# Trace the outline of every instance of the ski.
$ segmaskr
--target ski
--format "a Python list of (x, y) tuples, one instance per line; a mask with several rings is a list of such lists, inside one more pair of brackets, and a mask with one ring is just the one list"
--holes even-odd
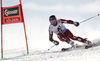
[(85, 46), (85, 49), (91, 48), (93, 46)]
[(83, 47), (81, 46), (79, 46), (75, 48), (71, 47), (67, 48), (62, 48), (61, 51), (64, 51), (62, 52), (67, 51), (68, 51), (79, 48), (79, 47)]
[(93, 45), (87, 46), (85, 46), (85, 49), (91, 48), (91, 47), (95, 46), (94, 42)]
[(72, 48), (62, 48), (61, 51), (64, 51), (62, 52), (67, 51)]
[(76, 44), (76, 46), (75, 47), (63, 48), (60, 50), (64, 52), (65, 51), (66, 51), (70, 50), (75, 49), (83, 46)]
[(93, 43), (94, 44), (89, 46), (84, 44), (85, 45), (78, 45), (74, 48), (72, 47), (66, 48), (62, 48), (61, 51), (64, 51), (62, 52), (67, 51), (74, 49), (80, 48), (84, 49), (85, 46), (85, 49), (91, 48), (95, 46), (97, 44)]
[(95, 46), (94, 42), (93, 45), (87, 46), (85, 46), (85, 49), (91, 48), (91, 47)]

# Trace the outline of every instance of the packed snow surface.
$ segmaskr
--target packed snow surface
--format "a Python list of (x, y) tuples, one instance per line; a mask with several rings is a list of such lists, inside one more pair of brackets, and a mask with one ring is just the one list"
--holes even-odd
[(100, 41), (96, 42), (96, 46), (93, 47), (88, 49), (84, 49), (84, 47), (74, 49), (63, 52), (58, 49), (52, 49), (48, 51), (49, 50), (35, 49), (31, 48), (29, 51), (30, 53), (31, 54), (27, 55), (26, 50), (22, 49), (18, 49), (8, 50), (4, 51), (4, 59), (0, 59), (0, 61), (100, 61), (100, 42), (98, 42)]

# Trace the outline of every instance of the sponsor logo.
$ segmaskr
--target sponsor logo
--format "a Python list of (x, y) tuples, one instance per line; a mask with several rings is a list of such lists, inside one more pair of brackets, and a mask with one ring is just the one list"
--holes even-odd
[(15, 23), (20, 22), (20, 18), (18, 17), (14, 18), (8, 18), (3, 21), (6, 23)]
[(19, 15), (19, 7), (15, 7), (15, 8), (4, 9), (4, 17), (12, 16)]

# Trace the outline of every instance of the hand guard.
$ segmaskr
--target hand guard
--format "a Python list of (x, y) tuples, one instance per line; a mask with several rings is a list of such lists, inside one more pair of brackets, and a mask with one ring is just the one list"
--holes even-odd
[(59, 45), (59, 42), (58, 41), (54, 41), (53, 42), (55, 45)]
[(79, 26), (79, 22), (74, 22), (74, 24), (77, 28)]

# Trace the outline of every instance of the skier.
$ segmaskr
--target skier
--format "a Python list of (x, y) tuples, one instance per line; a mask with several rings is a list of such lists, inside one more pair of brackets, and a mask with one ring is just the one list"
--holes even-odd
[[(81, 37), (75, 36), (73, 35), (71, 31), (64, 26), (63, 23), (70, 24), (72, 24), (76, 26), (76, 27), (79, 26), (79, 22), (75, 22), (71, 20), (59, 19), (57, 19), (55, 15), (51, 15), (49, 18), (50, 23), (51, 23), (49, 27), (49, 40), (55, 44), (55, 45), (59, 45), (59, 42), (53, 39), (53, 32), (58, 35), (56, 36), (58, 37), (60, 41), (62, 41), (66, 42), (72, 46), (72, 48), (75, 48), (76, 46), (74, 42), (70, 40), (73, 39), (71, 40), (76, 40), (80, 42), (88, 44), (86, 45), (88, 46), (92, 46), (93, 43), (85, 38), (85, 39)], [(88, 48), (87, 46), (86, 48)]]

